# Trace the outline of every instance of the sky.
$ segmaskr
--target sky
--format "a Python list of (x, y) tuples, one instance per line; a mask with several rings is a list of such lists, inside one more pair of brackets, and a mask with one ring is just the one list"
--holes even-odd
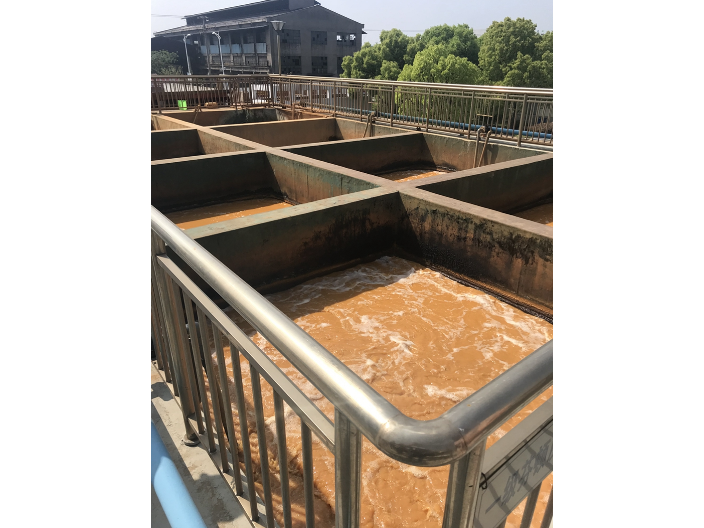
[[(536, 24), (539, 31), (553, 31), (553, 0), (427, 0), (423, 2), (412, 0), (318, 0), (323, 6), (342, 15), (364, 24), (367, 35), (363, 35), (363, 42), (378, 43), (381, 29), (399, 28), (410, 36), (436, 25), (465, 23), (474, 29), (476, 34), (481, 34), (494, 21), (501, 21), (507, 16), (514, 19), (518, 17), (529, 18)], [(186, 15), (250, 3), (246, 0), (151, 0), (151, 32), (182, 26), (186, 23), (178, 17)]]

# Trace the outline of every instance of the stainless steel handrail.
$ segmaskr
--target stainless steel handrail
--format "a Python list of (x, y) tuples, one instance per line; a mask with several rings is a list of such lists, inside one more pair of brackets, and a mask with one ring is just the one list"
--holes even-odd
[(523, 94), (553, 96), (553, 89), (524, 87), (513, 87), (486, 85), (473, 85), (417, 82), (397, 81), (370, 79), (345, 78), (290, 75), (281, 75), (270, 73), (262, 73), (260, 74), (230, 75), (166, 75), (152, 75), (152, 79), (191, 79), (202, 78), (211, 81), (221, 80), (230, 78), (235, 79), (241, 79), (245, 77), (279, 79), (292, 82), (315, 81), (330, 83), (345, 83), (375, 85), (400, 86), (415, 88), (432, 88), (453, 90), (476, 91), (516, 94)]
[(547, 343), (472, 395), (433, 420), (421, 421), (407, 417), (266, 299), (152, 206), (151, 217), (152, 230), (189, 266), (293, 364), (319, 391), (377, 447), (388, 456), (404, 463), (419, 466), (441, 466), (460, 459), (482, 442), (490, 433), (552, 384), (552, 341)]

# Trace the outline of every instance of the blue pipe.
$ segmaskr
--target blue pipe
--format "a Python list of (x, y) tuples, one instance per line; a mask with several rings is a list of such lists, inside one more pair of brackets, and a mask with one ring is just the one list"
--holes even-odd
[[(452, 122), (430, 119), (429, 124), (433, 126), (437, 126), (454, 128), (462, 130), (467, 130), (468, 124), (466, 123)], [(398, 120), (403, 124), (411, 124), (424, 125), (426, 120), (425, 118), (406, 116), (398, 114), (394, 114), (394, 120)], [(491, 129), (493, 134), (509, 134), (513, 137), (518, 136), (518, 130), (504, 128), (492, 127)], [(523, 136), (529, 138), (552, 139), (552, 134), (540, 133), (527, 131), (523, 131)], [(340, 111), (359, 113), (359, 109), (345, 108), (339, 108)], [(390, 119), (390, 113), (380, 112), (376, 112), (379, 116)], [(471, 125), (471, 130), (475, 131), (482, 125)], [(368, 115), (373, 112), (369, 110), (363, 110), (362, 115)]]
[(151, 427), (151, 482), (154, 489), (169, 522), (172, 528), (207, 528), (184, 484), (175, 465), (171, 459), (162, 440), (159, 435), (153, 421)]

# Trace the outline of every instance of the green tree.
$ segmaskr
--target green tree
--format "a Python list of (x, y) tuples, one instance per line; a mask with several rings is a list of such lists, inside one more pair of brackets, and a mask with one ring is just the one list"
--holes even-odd
[(386, 80), (390, 80), (394, 81), (398, 80), (401, 70), (396, 62), (392, 61), (384, 60), (381, 67), (380, 71), (380, 75), (377, 79)]
[(373, 46), (368, 42), (363, 44), (362, 48), (352, 56), (348, 56), (344, 58), (342, 64), (343, 72), (340, 76), (347, 78), (374, 79), (378, 77), (381, 73), (382, 60), (379, 46)]
[(448, 45), (432, 44), (416, 54), (412, 65), (406, 64), (397, 80), (404, 81), (460, 84), (481, 84), (485, 81), (482, 71), (465, 57), (459, 57), (450, 53)]
[(537, 60), (542, 60), (546, 52), (553, 53), (553, 31), (548, 31), (542, 35), (536, 44), (535, 49), (535, 53), (534, 58)]
[[(514, 20), (507, 17), (501, 22), (494, 21), (482, 36), (479, 54), (479, 65), (486, 75), (489, 81), (493, 83), (499, 83), (505, 80), (506, 75), (513, 70), (513, 64), (518, 58), (519, 53), (533, 58), (536, 52), (536, 46), (541, 40), (541, 36), (537, 33), (535, 24), (528, 19), (518, 18)], [(552, 47), (552, 34), (550, 34), (549, 41)]]
[(404, 58), (406, 54), (410, 38), (398, 29), (395, 28), (389, 31), (383, 30), (380, 35), (380, 44), (379, 44), (382, 61), (395, 62), (398, 68), (402, 68), (405, 64)]
[(417, 35), (409, 40), (405, 60), (407, 64), (412, 64), (417, 53), (432, 45), (442, 45), (446, 46), (450, 54), (460, 57), (466, 58), (474, 64), (478, 64), (479, 44), (478, 39), (473, 30), (466, 24), (460, 24), (453, 26), (445, 24), (432, 27), (426, 30), (423, 34)]
[(158, 75), (182, 75), (183, 71), (180, 65), (178, 65), (179, 57), (177, 53), (175, 53), (163, 50), (151, 51), (151, 73)]
[(542, 88), (553, 88), (553, 32), (547, 32), (539, 37), (535, 45), (535, 49), (532, 56), (518, 52), (516, 59), (511, 63), (504, 79), (500, 84), (507, 86), (529, 87)]

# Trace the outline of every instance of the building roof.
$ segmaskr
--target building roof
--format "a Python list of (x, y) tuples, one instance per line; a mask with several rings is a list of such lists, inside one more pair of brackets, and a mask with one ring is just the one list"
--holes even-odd
[[(206, 16), (210, 19), (205, 22), (205, 30), (232, 30), (266, 26), (272, 20), (284, 15), (301, 11), (306, 9), (319, 8), (329, 11), (316, 1), (311, 1), (309, 5), (293, 9), (289, 9), (289, 0), (264, 0), (261, 1), (208, 12), (184, 16), (187, 25), (153, 33), (154, 36), (169, 37), (183, 36), (189, 33), (201, 33), (204, 28), (201, 17)], [(339, 17), (348, 18), (336, 13)], [(357, 24), (364, 25), (348, 19)], [(301, 5), (300, 1), (297, 5)]]
[(258, 2), (254, 2), (246, 4), (200, 13), (185, 16), (184, 18), (188, 18), (222, 13), (232, 11), (234, 16), (237, 17), (237, 11), (248, 11), (255, 10), (261, 13), (268, 13), (275, 10), (280, 11), (284, 9), (288, 11), (288, 0), (263, 0)]

